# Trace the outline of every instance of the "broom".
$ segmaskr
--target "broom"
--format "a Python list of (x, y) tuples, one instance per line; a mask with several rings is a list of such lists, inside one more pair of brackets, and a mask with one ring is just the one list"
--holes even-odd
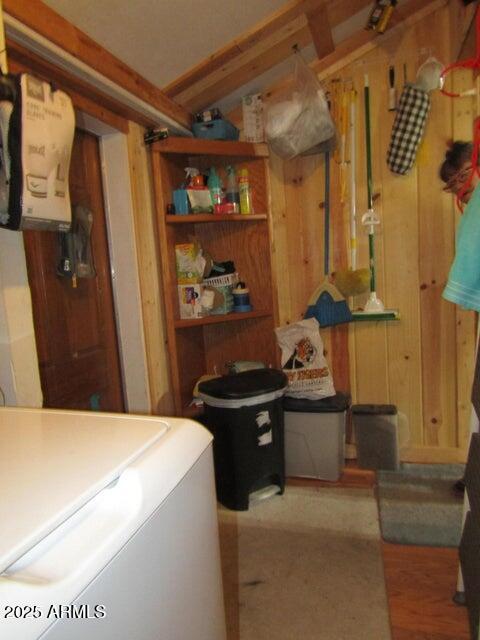
[(324, 267), (325, 279), (313, 293), (308, 301), (308, 306), (304, 317), (307, 319), (312, 317), (316, 318), (319, 323), (320, 327), (326, 327), (348, 322), (352, 321), (352, 315), (346, 301), (338, 290), (329, 280), (329, 242), (330, 210), (330, 151), (325, 152), (325, 199), (324, 208), (325, 212), (324, 229)]
[(370, 272), (368, 268), (357, 269), (356, 207), (356, 93), (353, 86), (348, 95), (350, 103), (350, 123), (349, 120), (347, 93), (345, 89), (342, 98), (342, 140), (341, 159), (342, 181), (342, 205), (345, 201), (346, 183), (345, 177), (346, 165), (345, 152), (348, 127), (350, 131), (350, 238), (351, 248), (350, 269), (339, 270), (332, 274), (333, 280), (336, 287), (345, 298), (361, 294), (369, 289)]

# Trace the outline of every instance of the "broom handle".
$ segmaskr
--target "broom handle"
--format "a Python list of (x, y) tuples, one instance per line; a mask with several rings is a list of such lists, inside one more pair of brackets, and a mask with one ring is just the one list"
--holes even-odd
[(350, 183), (350, 214), (351, 258), (351, 269), (356, 271), (357, 261), (356, 216), (356, 126), (355, 122), (356, 114), (355, 104), (356, 96), (354, 88), (350, 96)]
[[(373, 210), (373, 184), (372, 173), (371, 150), (370, 114), (369, 83), (368, 75), (365, 74), (364, 94), (365, 110), (365, 127), (366, 143), (367, 177), (368, 210)], [(369, 255), (370, 277), (370, 291), (375, 293), (376, 289), (375, 251), (374, 238), (374, 227), (372, 223), (369, 229)]]
[(373, 209), (373, 184), (372, 173), (371, 150), (370, 113), (369, 84), (368, 75), (365, 75), (364, 97), (365, 107), (365, 130), (366, 134), (367, 176), (368, 209)]
[(324, 203), (324, 267), (325, 277), (327, 277), (329, 273), (329, 259), (330, 221), (330, 151), (325, 151), (325, 183), (324, 190), (325, 188)]

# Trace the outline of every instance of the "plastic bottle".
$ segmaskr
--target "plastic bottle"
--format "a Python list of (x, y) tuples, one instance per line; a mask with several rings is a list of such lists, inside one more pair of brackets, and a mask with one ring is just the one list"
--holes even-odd
[(248, 312), (252, 310), (249, 297), (249, 290), (246, 286), (244, 282), (238, 282), (238, 283), (233, 290), (233, 296), (234, 306), (233, 310), (236, 312)]
[(244, 168), (239, 171), (239, 187), (240, 209), (240, 214), (248, 214), (252, 213), (252, 206), (250, 189), (249, 182), (248, 169)]
[(237, 182), (234, 166), (227, 166), (227, 176), (226, 199), (227, 203), (231, 205), (229, 209), (229, 213), (236, 214), (240, 213), (240, 203), (239, 188)]
[(222, 202), (222, 183), (220, 178), (216, 172), (215, 168), (211, 167), (209, 174), (207, 185), (210, 191), (215, 213), (219, 213), (219, 208)]

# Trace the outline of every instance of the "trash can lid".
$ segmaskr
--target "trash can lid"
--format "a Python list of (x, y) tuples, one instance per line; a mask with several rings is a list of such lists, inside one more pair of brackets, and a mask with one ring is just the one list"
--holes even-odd
[(397, 406), (390, 404), (353, 404), (352, 407), (352, 413), (358, 415), (397, 415)]
[(329, 397), (316, 400), (306, 399), (304, 398), (284, 397), (283, 404), (284, 410), (291, 412), (314, 413), (334, 413), (346, 411), (350, 405), (351, 397), (348, 393), (337, 392), (335, 395)]
[(253, 397), (264, 394), (283, 389), (287, 386), (287, 377), (282, 371), (274, 369), (265, 368), (246, 371), (209, 380), (200, 383), (198, 387), (200, 394), (204, 394), (213, 398), (228, 399), (239, 399)]

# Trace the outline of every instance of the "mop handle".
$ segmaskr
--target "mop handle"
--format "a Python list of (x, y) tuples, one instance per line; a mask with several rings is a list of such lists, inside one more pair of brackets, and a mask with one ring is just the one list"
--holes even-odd
[(325, 192), (324, 199), (324, 268), (325, 276), (328, 276), (329, 272), (329, 242), (330, 232), (329, 228), (330, 224), (330, 151), (325, 151), (325, 184), (324, 188)]
[(365, 126), (366, 144), (367, 166), (367, 181), (368, 203), (368, 209), (373, 209), (373, 184), (372, 173), (371, 150), (370, 121), (370, 110), (369, 87), (369, 79), (367, 74), (365, 74), (364, 96), (365, 106)]
[(373, 227), (374, 226), (370, 227), (371, 230), (368, 235), (369, 243), (369, 255), (370, 277), (370, 291), (376, 291), (376, 281), (375, 258), (375, 247)]
[[(372, 175), (370, 121), (369, 77), (365, 73), (364, 82), (365, 121), (366, 150), (367, 178), (368, 210), (373, 213), (373, 182)], [(370, 291), (375, 293), (376, 289), (375, 256), (374, 233), (374, 225), (370, 223), (368, 236), (369, 240), (369, 255), (370, 277)]]
[(357, 247), (356, 230), (356, 133), (355, 129), (356, 107), (355, 103), (356, 99), (356, 93), (353, 89), (351, 93), (350, 112), (350, 232), (351, 254), (351, 269), (356, 270)]

